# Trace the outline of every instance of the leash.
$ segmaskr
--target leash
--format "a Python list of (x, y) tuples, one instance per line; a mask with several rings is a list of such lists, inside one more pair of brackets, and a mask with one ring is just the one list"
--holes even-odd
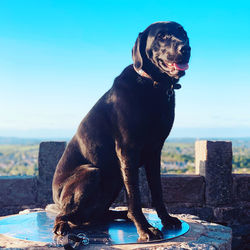
[(72, 250), (77, 249), (82, 246), (86, 246), (89, 244), (89, 240), (87, 236), (85, 234), (81, 233), (77, 234), (71, 233), (64, 236), (62, 236), (58, 239), (57, 240), (57, 245), (62, 246), (63, 246), (65, 250)]
[(63, 246), (65, 250), (72, 250), (77, 249), (81, 246), (86, 246), (89, 244), (89, 240), (87, 236), (85, 234), (81, 233), (77, 234), (71, 233), (64, 236), (61, 236), (57, 238), (57, 242), (56, 245), (61, 247), (62, 246)]
[(63, 246), (65, 250), (73, 250), (82, 249), (80, 248), (91, 244), (105, 244), (105, 245), (109, 244), (109, 240), (106, 238), (100, 238), (96, 237), (92, 238), (88, 238), (84, 233), (73, 234), (75, 233), (70, 233), (68, 234), (60, 237), (57, 241), (57, 245), (59, 246)]

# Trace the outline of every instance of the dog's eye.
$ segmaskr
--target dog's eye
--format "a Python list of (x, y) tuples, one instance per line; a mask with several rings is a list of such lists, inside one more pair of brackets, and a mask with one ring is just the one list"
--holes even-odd
[(157, 38), (161, 41), (165, 41), (169, 36), (167, 34), (163, 33), (158, 33)]

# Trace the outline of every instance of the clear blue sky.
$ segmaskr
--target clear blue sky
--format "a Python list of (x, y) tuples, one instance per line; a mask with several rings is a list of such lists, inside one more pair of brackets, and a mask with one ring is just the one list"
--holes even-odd
[(144, 30), (150, 24), (157, 21), (176, 21), (183, 25), (189, 34), (192, 50), (190, 68), (180, 82), (183, 88), (177, 91), (176, 118), (172, 136), (200, 137), (213, 136), (225, 137), (240, 136), (250, 136), (250, 1), (152, 1), (100, 1), (12, 0), (0, 0), (0, 136), (59, 137), (72, 136), (81, 120), (98, 99), (111, 87), (114, 78), (128, 65), (132, 63), (131, 50), (139, 32)]

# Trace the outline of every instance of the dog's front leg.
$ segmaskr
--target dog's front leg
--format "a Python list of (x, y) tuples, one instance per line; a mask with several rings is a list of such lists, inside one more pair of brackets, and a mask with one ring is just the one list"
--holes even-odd
[(161, 150), (149, 153), (145, 164), (145, 168), (148, 182), (151, 192), (152, 200), (152, 205), (156, 210), (158, 215), (161, 220), (164, 227), (169, 228), (177, 227), (177, 228), (181, 226), (181, 221), (176, 218), (169, 215), (163, 201), (162, 191), (161, 180), (160, 167), (162, 166), (160, 165), (161, 159)]
[(128, 218), (133, 221), (136, 227), (137, 231), (139, 235), (139, 241), (147, 241), (151, 240), (160, 239), (163, 237), (162, 232), (150, 225), (142, 212), (140, 197), (138, 179), (138, 165), (133, 153), (129, 153), (125, 150), (120, 150), (118, 155), (120, 162), (121, 167), (121, 171), (125, 187), (127, 192), (128, 202)]

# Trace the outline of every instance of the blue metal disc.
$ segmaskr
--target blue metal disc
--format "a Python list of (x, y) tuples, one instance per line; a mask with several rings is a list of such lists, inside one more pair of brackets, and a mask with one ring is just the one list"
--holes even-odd
[[(0, 220), (0, 234), (16, 238), (30, 241), (34, 241), (50, 243), (54, 243), (53, 235), (52, 231), (54, 223), (54, 220), (56, 215), (51, 213), (45, 212), (34, 212), (32, 213), (10, 216)], [(111, 244), (126, 244), (137, 243), (138, 235), (135, 227), (133, 223), (121, 220), (117, 220), (106, 225), (89, 229), (89, 231), (87, 227), (77, 232), (82, 232), (91, 239), (102, 239), (107, 242)], [(164, 240), (175, 238), (180, 236), (184, 234), (189, 230), (189, 226), (186, 222), (182, 221), (182, 228), (173, 230), (168, 230), (164, 229), (158, 216), (154, 213), (145, 213), (145, 215), (151, 225), (157, 228), (162, 231), (164, 236)]]

